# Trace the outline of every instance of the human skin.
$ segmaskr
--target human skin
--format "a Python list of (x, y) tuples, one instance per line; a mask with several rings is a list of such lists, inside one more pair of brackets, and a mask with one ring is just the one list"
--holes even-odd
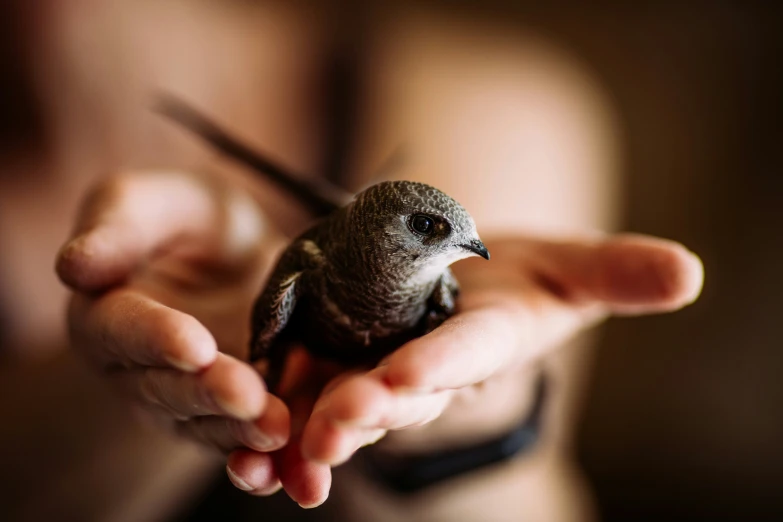
[[(676, 243), (638, 236), (598, 236), (591, 230), (608, 223), (593, 204), (575, 205), (569, 200), (602, 201), (611, 184), (603, 171), (609, 162), (589, 161), (578, 155), (590, 143), (590, 122), (578, 125), (553, 108), (563, 103), (583, 103), (572, 90), (562, 88), (568, 78), (550, 70), (552, 87), (514, 93), (518, 102), (537, 107), (556, 128), (576, 127), (572, 142), (555, 132), (532, 145), (555, 157), (569, 157), (583, 169), (556, 163), (547, 170), (520, 167), (513, 178), (501, 169), (483, 168), (479, 180), (438, 154), (422, 157), (405, 176), (430, 183), (459, 199), (473, 215), (493, 257), (484, 267), (465, 262), (455, 267), (463, 289), (460, 313), (433, 333), (399, 349), (377, 370), (344, 373), (319, 366), (297, 351), (291, 366), (292, 382), (286, 404), (266, 392), (261, 378), (245, 360), (249, 311), (255, 293), (285, 241), (264, 218), (244, 187), (227, 179), (176, 172), (127, 172), (102, 183), (87, 200), (72, 240), (62, 250), (58, 260), (59, 277), (76, 292), (68, 314), (75, 347), (133, 397), (187, 435), (224, 450), (243, 446), (228, 457), (229, 476), (239, 488), (262, 496), (283, 487), (296, 502), (308, 507), (320, 504), (330, 492), (331, 466), (344, 461), (360, 446), (387, 432), (448, 418), (455, 425), (473, 425), (473, 415), (459, 399), (493, 383), (520, 389), (519, 381), (530, 379), (530, 365), (546, 358), (567, 339), (611, 314), (669, 312), (695, 300), (701, 286), (701, 265), (695, 256)], [(413, 120), (369, 134), (367, 150), (383, 150), (390, 138), (417, 126)], [(427, 434), (420, 429), (399, 444), (415, 448)], [(512, 401), (500, 417), (523, 415), (524, 405)], [(473, 165), (487, 165), (478, 148), (465, 147)], [(517, 130), (511, 122), (494, 128), (496, 134)], [(310, 381), (315, 372), (317, 385), (303, 389), (296, 382)], [(495, 110), (483, 108), (502, 122), (499, 100)], [(536, 179), (556, 180), (542, 189)], [(322, 395), (320, 384), (332, 383)], [(590, 232), (572, 232), (582, 226)], [(567, 190), (576, 185), (588, 190)], [(508, 192), (520, 195), (509, 201)]]
[[(330, 466), (344, 461), (360, 446), (377, 439), (382, 432), (423, 424), (439, 417), (459, 391), (521, 369), (569, 337), (612, 313), (645, 313), (674, 310), (694, 300), (701, 283), (700, 265), (696, 257), (677, 244), (636, 235), (560, 242), (514, 236), (487, 241), (493, 255), (492, 269), (461, 272), (461, 311), (433, 333), (403, 346), (377, 369), (352, 374), (320, 397), (302, 433), (303, 457), (295, 444), (289, 444), (290, 414), (283, 401), (266, 392), (261, 378), (244, 359), (247, 315), (264, 264), (262, 252), (279, 251), (270, 240), (258, 249), (258, 218), (248, 200), (227, 191), (214, 191), (197, 178), (177, 173), (138, 173), (111, 180), (95, 193), (75, 236), (61, 252), (57, 270), (66, 283), (77, 291), (69, 311), (75, 347), (145, 404), (180, 419), (179, 430), (223, 449), (246, 446), (229, 457), (230, 476), (239, 487), (262, 495), (276, 489), (280, 480), (290, 496), (305, 507), (322, 503), (329, 491)], [(155, 252), (170, 251), (160, 260), (141, 268)], [(289, 400), (310, 402), (314, 397), (303, 395)], [(278, 459), (280, 477), (272, 469), (272, 460)], [(183, 244), (179, 251), (172, 248), (175, 238)], [(235, 218), (222, 219), (224, 207)]]
[[(374, 370), (345, 373), (322, 369), (305, 357), (292, 365), (293, 380), (285, 402), (266, 392), (259, 374), (245, 361), (248, 311), (259, 283), (284, 242), (271, 231), (248, 193), (228, 181), (172, 172), (131, 172), (102, 183), (86, 200), (73, 239), (62, 249), (57, 266), (60, 278), (76, 292), (69, 313), (74, 345), (142, 403), (177, 422), (178, 431), (224, 450), (243, 447), (229, 455), (229, 475), (238, 488), (263, 496), (283, 486), (293, 499), (306, 508), (318, 505), (328, 496), (332, 466), (347, 460), (355, 450), (387, 432), (425, 424), (441, 417), (457, 396), (477, 385), (507, 380), (509, 372), (528, 377), (530, 365), (580, 331), (611, 314), (650, 313), (674, 310), (694, 301), (702, 285), (699, 259), (677, 243), (640, 236), (577, 236), (571, 240), (543, 239), (519, 233), (498, 233), (486, 243), (493, 257), (485, 267), (457, 270), (462, 286), (460, 312), (431, 334), (403, 346)], [(508, 180), (486, 177), (470, 192), (480, 199)], [(449, 191), (449, 177), (417, 177)], [(465, 202), (481, 224), (482, 209)], [(320, 383), (302, 389), (296, 382)], [(319, 388), (332, 380), (325, 393)]]

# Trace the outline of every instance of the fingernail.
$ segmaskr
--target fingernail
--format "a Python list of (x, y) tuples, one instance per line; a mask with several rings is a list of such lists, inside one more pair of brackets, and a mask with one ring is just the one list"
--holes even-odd
[(180, 370), (190, 373), (196, 372), (204, 369), (213, 363), (217, 355), (217, 348), (209, 340), (199, 339), (193, 339), (188, 341), (188, 346), (187, 350), (177, 350), (184, 353), (175, 355), (171, 353), (164, 352), (163, 355), (167, 363)]
[(258, 451), (270, 451), (274, 449), (278, 446), (277, 441), (262, 431), (252, 423), (244, 423), (245, 440), (248, 446)]
[(182, 371), (190, 373), (198, 371), (200, 368), (196, 365), (189, 361), (183, 360), (173, 356), (169, 354), (164, 354), (164, 357), (167, 363), (176, 368)]
[(321, 412), (329, 407), (331, 403), (331, 398), (329, 393), (319, 399), (316, 403), (314, 407), (312, 412), (313, 414)]
[(57, 257), (58, 267), (62, 266), (67, 267), (70, 261), (73, 257), (75, 249), (75, 244), (78, 238), (74, 238), (63, 245), (57, 253)]
[(239, 489), (243, 491), (252, 491), (253, 487), (248, 484), (243, 480), (228, 466), (226, 466), (226, 471), (229, 478), (232, 483)]
[(376, 443), (380, 440), (386, 435), (387, 431), (386, 429), (378, 429), (367, 438), (361, 445), (361, 447), (365, 447)]
[(282, 488), (282, 484), (278, 481), (277, 483), (272, 486), (268, 488), (254, 491), (253, 495), (262, 496), (270, 496), (278, 492)]
[(86, 235), (81, 235), (72, 239), (61, 248), (57, 255), (56, 262), (56, 271), (59, 276), (66, 284), (75, 285), (79, 283), (84, 273), (86, 261), (92, 255), (90, 251), (84, 247), (85, 243)]
[(65, 244), (60, 251), (61, 255), (68, 255), (80, 250), (85, 250), (85, 245), (87, 244), (87, 240), (91, 237), (91, 233), (87, 232), (74, 237)]
[(218, 395), (207, 393), (207, 400), (212, 402), (217, 408), (227, 415), (239, 419), (248, 421), (253, 419), (248, 416), (248, 413), (239, 408), (232, 402), (226, 400)]
[(312, 509), (317, 507), (321, 505), (325, 502), (326, 499), (323, 499), (310, 504), (300, 503), (298, 503), (301, 508), (306, 509)]
[(344, 464), (352, 458), (355, 452), (353, 451), (346, 454), (338, 456), (329, 462), (329, 466), (336, 467)]
[(103, 229), (99, 228), (85, 232), (69, 241), (63, 248), (61, 252), (65, 257), (75, 259), (81, 262), (84, 262), (94, 258), (105, 249), (106, 244), (112, 243), (110, 237)]

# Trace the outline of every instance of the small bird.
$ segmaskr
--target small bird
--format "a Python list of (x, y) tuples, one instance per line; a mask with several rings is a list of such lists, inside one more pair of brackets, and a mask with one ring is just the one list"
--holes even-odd
[[(278, 392), (288, 350), (294, 343), (302, 343), (311, 354), (350, 366), (371, 366), (406, 342), (432, 330), (454, 313), (459, 287), (449, 267), (453, 262), (476, 254), (488, 260), (491, 256), (478, 236), (473, 218), (459, 203), (436, 188), (418, 182), (392, 181), (375, 184), (351, 199), (350, 195), (330, 183), (296, 176), (253, 151), (176, 98), (162, 96), (157, 105), (158, 111), (183, 125), (218, 150), (260, 172), (294, 194), (311, 214), (322, 218), (292, 242), (283, 253), (252, 310), (250, 352), (252, 361), (266, 359), (265, 380), (270, 391)], [(549, 390), (547, 374), (540, 372), (535, 385), (532, 405), (526, 418), (509, 433), (491, 441), (452, 451), (409, 457), (392, 456), (392, 465), (384, 455), (365, 451), (366, 467), (391, 488), (405, 493), (506, 459), (532, 447), (540, 438), (542, 417)]]
[[(489, 260), (489, 253), (479, 238), (472, 218), (462, 206), (444, 193), (426, 184), (404, 181), (391, 181), (377, 184), (360, 193), (353, 202), (324, 218), (293, 242), (283, 254), (253, 310), (251, 359), (268, 357), (275, 372), (279, 369), (283, 355), (275, 352), (283, 349), (292, 338), (303, 343), (312, 354), (351, 364), (373, 364), (404, 343), (433, 329), (454, 312), (458, 285), (449, 267), (454, 261), (477, 255)], [(288, 330), (293, 335), (280, 338)]]
[(213, 145), (263, 171), (277, 173), (292, 192), (305, 192), (302, 198), (314, 211), (325, 215), (289, 245), (283, 253), (253, 308), (251, 323), (251, 360), (267, 359), (269, 363), (265, 377), (272, 391), (279, 382), (288, 347), (294, 342), (301, 342), (313, 355), (353, 366), (374, 364), (403, 344), (432, 330), (454, 313), (458, 284), (449, 267), (452, 263), (470, 256), (491, 257), (478, 235), (473, 218), (459, 203), (438, 189), (422, 183), (407, 181), (385, 181), (369, 187), (344, 206), (340, 200), (345, 197), (326, 185), (313, 188), (266, 160), (256, 156), (217, 127), (180, 102), (166, 97), (158, 110), (178, 121)]

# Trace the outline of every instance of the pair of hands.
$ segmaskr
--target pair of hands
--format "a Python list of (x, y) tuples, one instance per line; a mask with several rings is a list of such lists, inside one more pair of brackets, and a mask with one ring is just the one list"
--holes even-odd
[(222, 179), (172, 172), (140, 172), (109, 179), (96, 188), (85, 201), (72, 239), (62, 248), (57, 261), (58, 276), (74, 291), (69, 310), (69, 325), (74, 347), (127, 393), (178, 431), (229, 454), (227, 468), (230, 479), (240, 489), (256, 495), (269, 495), (283, 487), (291, 498), (304, 507), (317, 506), (327, 498), (331, 482), (331, 467), (348, 459), (359, 447), (376, 441), (388, 431), (422, 425), (439, 417), (459, 395), (481, 383), (519, 372), (570, 337), (611, 314), (639, 314), (674, 310), (695, 300), (702, 285), (702, 268), (698, 258), (676, 243), (638, 236), (593, 237), (565, 242), (512, 236), (488, 241), (492, 262), (468, 260), (455, 266), (461, 285), (460, 312), (433, 332), (398, 349), (378, 367), (368, 371), (346, 370), (313, 360), (301, 349), (291, 352), (281, 388), (283, 399), (268, 393), (258, 371), (247, 362), (250, 307), (286, 241), (266, 225), (254, 201), (240, 187)]

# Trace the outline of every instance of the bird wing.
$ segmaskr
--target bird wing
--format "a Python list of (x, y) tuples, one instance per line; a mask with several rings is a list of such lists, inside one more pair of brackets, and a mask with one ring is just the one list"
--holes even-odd
[(312, 240), (300, 239), (291, 244), (282, 255), (265, 288), (255, 303), (252, 315), (251, 328), (252, 333), (250, 351), (252, 361), (268, 356), (272, 344), (289, 322), (302, 291), (302, 276), (322, 262), (322, 254)]
[(459, 292), (459, 285), (450, 268), (446, 268), (437, 283), (430, 298), (432, 304), (435, 309), (448, 315), (452, 315), (454, 312), (456, 298)]
[(459, 293), (459, 285), (450, 268), (446, 269), (438, 280), (428, 302), (429, 308), (429, 312), (426, 318), (426, 331), (428, 332), (433, 330), (449, 317), (454, 314), (456, 305), (456, 299)]

